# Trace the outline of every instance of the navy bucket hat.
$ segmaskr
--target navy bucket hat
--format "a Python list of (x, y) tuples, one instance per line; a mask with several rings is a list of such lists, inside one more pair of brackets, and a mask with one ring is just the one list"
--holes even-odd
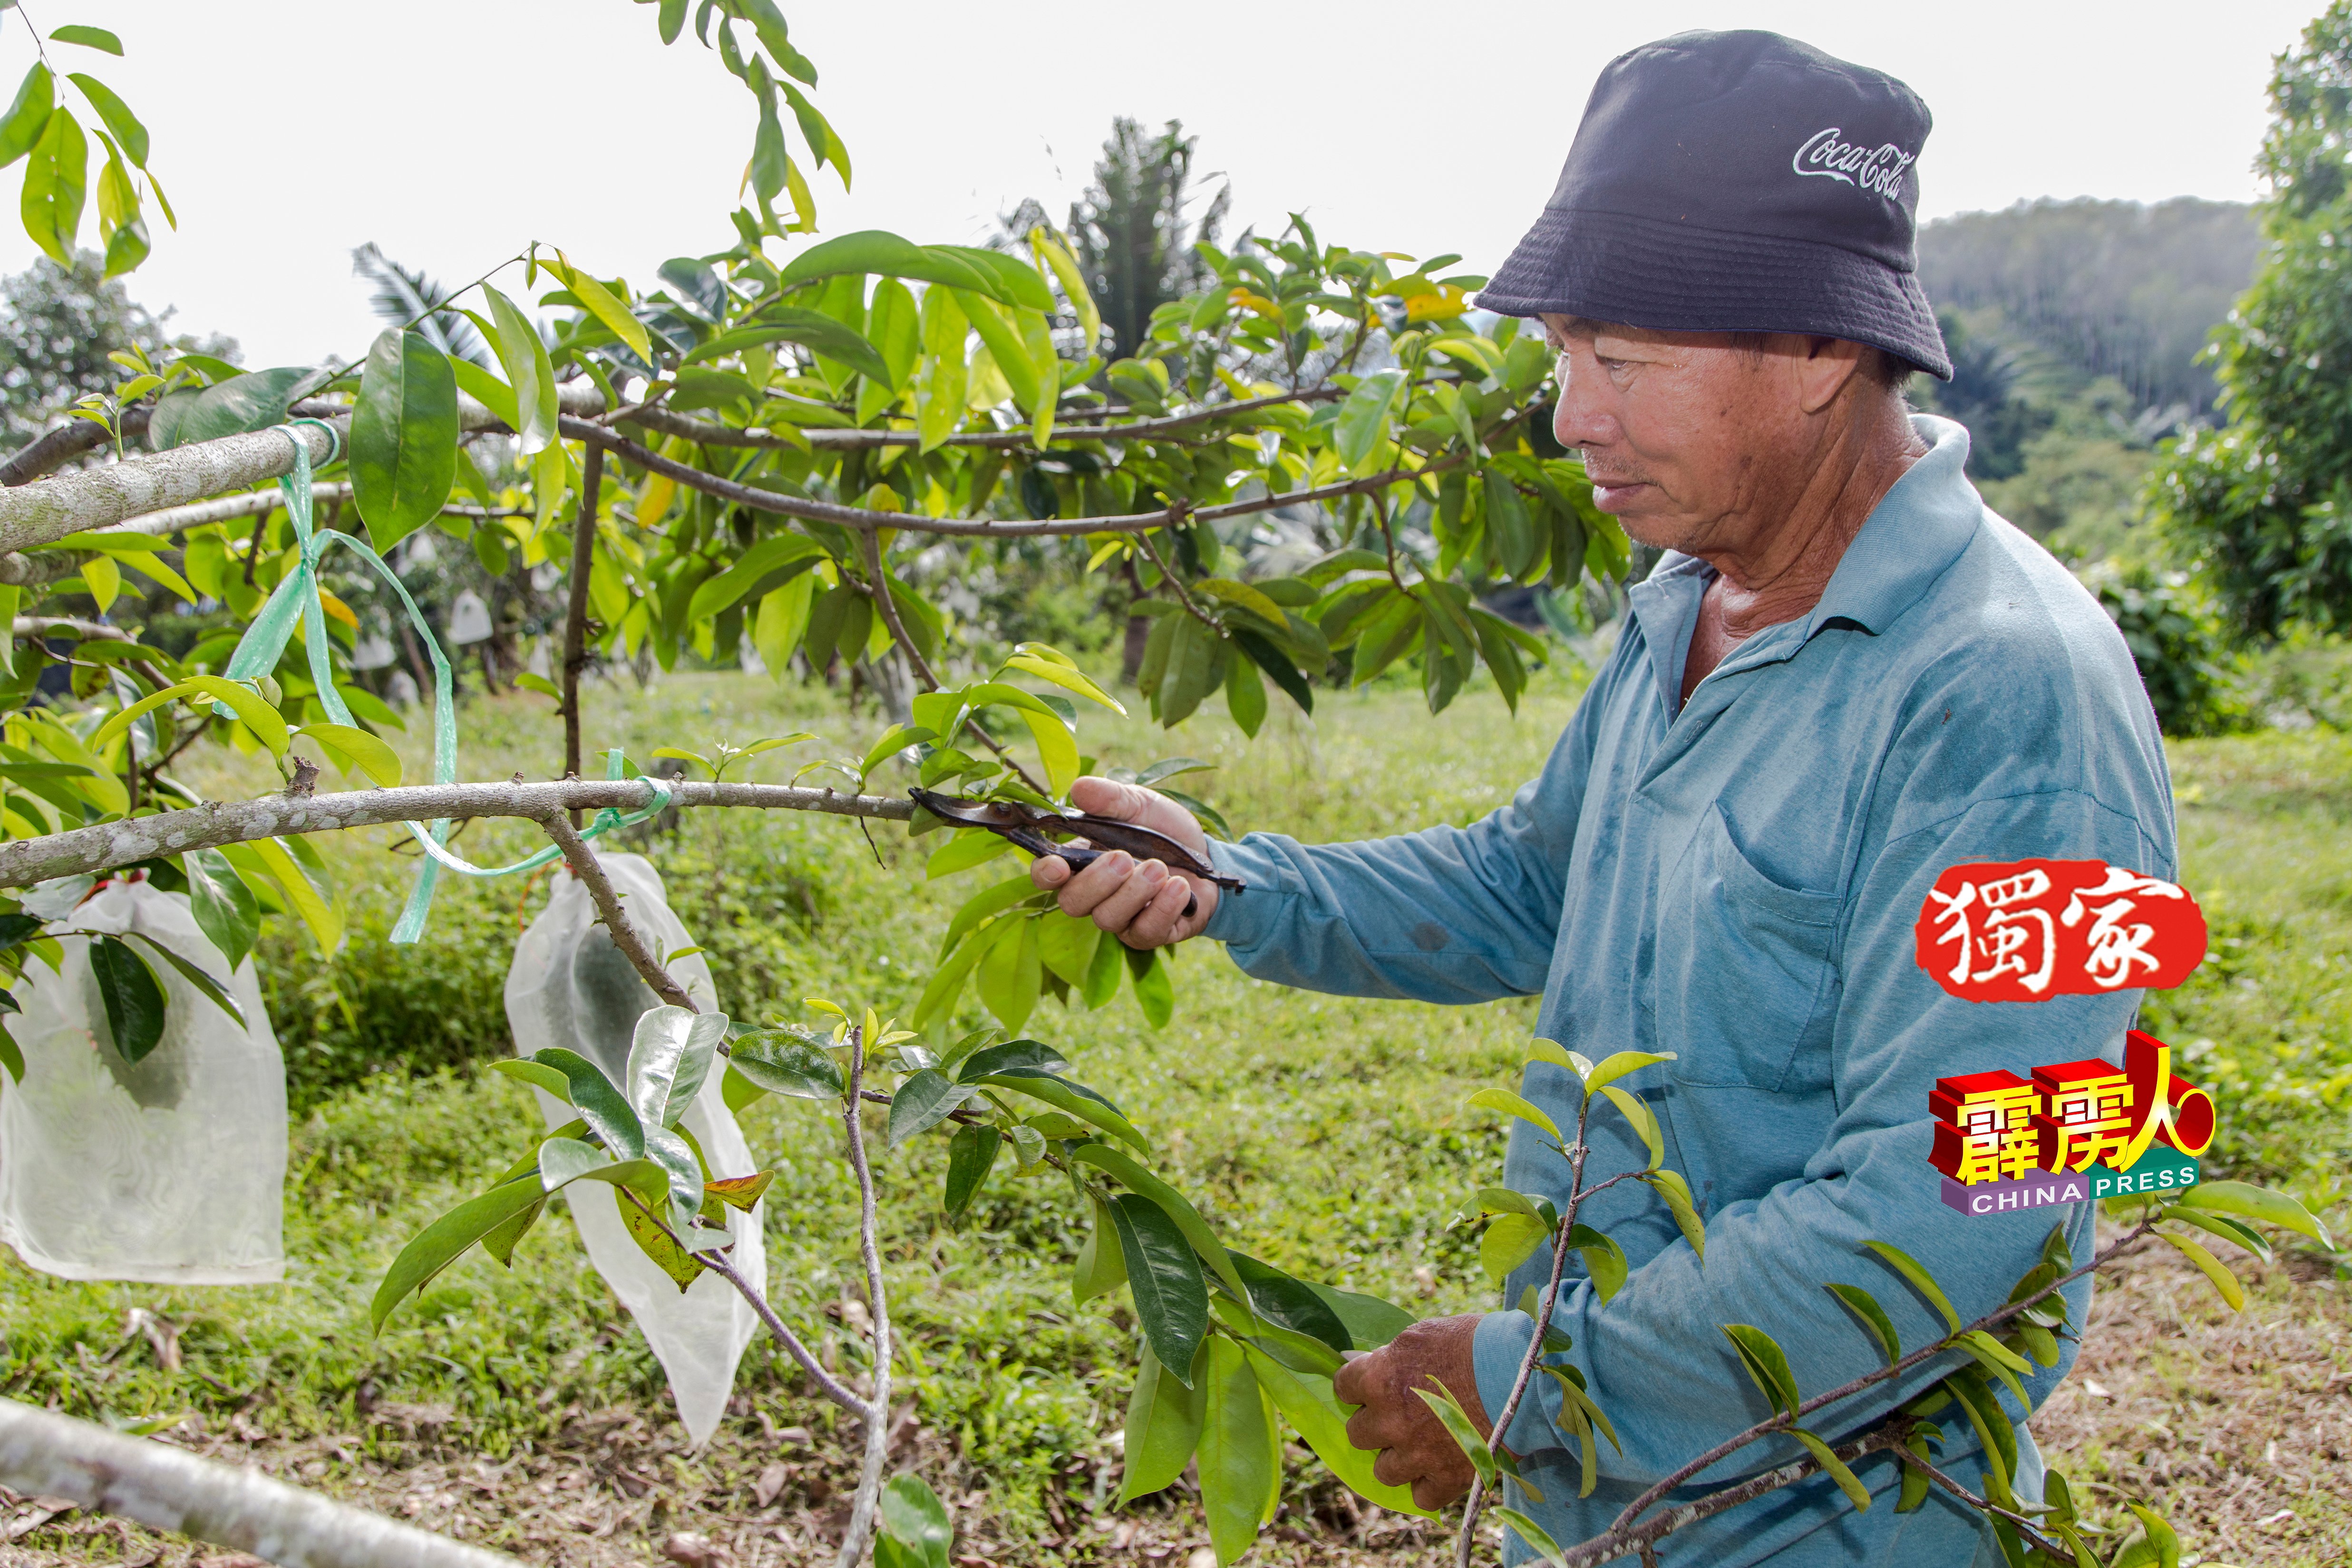
[(1693, 32), (1663, 39), (1618, 57), (1601, 73), (1550, 202), (1475, 303), (1514, 317), (1553, 312), (1658, 330), (1817, 333), (1874, 346), (1947, 381), (1953, 372), (1936, 319), (1916, 275), (1916, 161), (1933, 121), (1923, 101), (1904, 82), (1769, 31)]

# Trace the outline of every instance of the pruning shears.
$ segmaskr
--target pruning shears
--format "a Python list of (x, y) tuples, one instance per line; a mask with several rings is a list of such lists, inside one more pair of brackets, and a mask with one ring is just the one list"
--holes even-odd
[[(1123, 851), (1140, 860), (1158, 860), (1176, 871), (1234, 892), (1245, 890), (1243, 879), (1220, 873), (1186, 847), (1160, 832), (1128, 821), (1080, 812), (1064, 813), (1036, 808), (1015, 801), (965, 800), (919, 788), (908, 791), (915, 803), (944, 821), (993, 832), (1034, 857), (1055, 856), (1066, 861), (1076, 872), (1112, 850)], [(1083, 837), (1086, 845), (1057, 843), (1050, 835)], [(1187, 901), (1186, 918), (1197, 913), (1197, 897)]]

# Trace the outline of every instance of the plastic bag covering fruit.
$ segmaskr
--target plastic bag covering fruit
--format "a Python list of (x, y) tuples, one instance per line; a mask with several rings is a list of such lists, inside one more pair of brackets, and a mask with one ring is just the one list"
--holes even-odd
[[(612, 1186), (581, 1181), (564, 1190), (582, 1241), (596, 1268), (635, 1318), (668, 1377), (681, 1421), (696, 1446), (708, 1439), (723, 1415), (741, 1353), (761, 1326), (749, 1305), (726, 1281), (705, 1272), (684, 1292), (646, 1256), (623, 1228)], [(520, 938), (506, 985), (505, 1005), (519, 1055), (558, 1045), (580, 1052), (621, 1085), (635, 1023), (658, 1000), (608, 937), (585, 887), (559, 868), (546, 909)], [(599, 857), (633, 923), (658, 956), (695, 945), (666, 900), (660, 877), (641, 856), (606, 852)], [(680, 1122), (700, 1145), (714, 1177), (751, 1175), (757, 1168), (739, 1126), (720, 1097), (721, 1072), (713, 1070)], [(738, 1240), (728, 1257), (747, 1278), (766, 1287), (761, 1209), (731, 1218)], [(666, 965), (699, 1009), (719, 1010), (706, 960), (693, 953)], [(572, 1119), (574, 1111), (540, 1091), (550, 1128)]]
[[(0, 1236), (29, 1267), (63, 1278), (213, 1286), (277, 1282), (284, 1277), (281, 1226), (288, 1132), (284, 1068), (249, 958), (236, 973), (231, 987), (248, 1025), (241, 1026), (167, 963), (133, 942), (157, 975), (167, 999), (162, 1040), (134, 1065), (117, 1051), (90, 960), (89, 936), (64, 936), (61, 972), (35, 957), (26, 963), (17, 994), (25, 1011), (7, 1023), (26, 1060), (22, 1083), (0, 1081)], [(110, 884), (65, 915), (64, 923), (86, 931), (144, 935), (216, 977), (228, 975), (227, 963), (194, 923), (186, 897), (141, 882)]]

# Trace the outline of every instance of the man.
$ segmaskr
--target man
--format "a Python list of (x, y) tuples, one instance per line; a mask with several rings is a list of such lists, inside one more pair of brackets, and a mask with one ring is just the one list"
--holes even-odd
[[(1627, 1182), (1587, 1204), (1580, 1217), (1623, 1245), (1633, 1274), (1607, 1305), (1580, 1275), (1563, 1288), (1554, 1321), (1622, 1447), (1601, 1446), (1590, 1500), (1544, 1377), (1505, 1437), (1545, 1500), (1515, 1499), (1563, 1544), (1596, 1534), (1646, 1486), (1769, 1412), (1717, 1327), (1748, 1322), (1776, 1337), (1808, 1396), (1880, 1365), (1874, 1346), (1822, 1285), (1845, 1280), (1872, 1290), (1912, 1349), (1946, 1332), (1923, 1301), (1860, 1248), (1893, 1240), (1937, 1275), (1966, 1320), (2003, 1303), (2057, 1219), (2084, 1258), (2089, 1207), (1967, 1217), (1941, 1205), (1927, 1098), (1937, 1078), (2099, 1055), (2129, 1023), (2138, 993), (1979, 1005), (1950, 996), (1915, 962), (1913, 924), (1938, 872), (1960, 861), (2094, 858), (2168, 879), (2176, 861), (2168, 783), (2155, 720), (2125, 645), (2094, 600), (2027, 537), (1988, 511), (1963, 476), (1967, 433), (1906, 409), (1899, 385), (1914, 368), (1948, 378), (1948, 359), (1914, 273), (1915, 163), (1929, 116), (1904, 84), (1768, 33), (1685, 34), (1630, 53), (1602, 72), (1552, 201), (1480, 302), (1540, 321), (1561, 353), (1557, 436), (1582, 452), (1597, 503), (1664, 556), (1630, 596), (1624, 633), (1545, 769), (1509, 805), (1471, 826), (1312, 848), (1272, 834), (1207, 847), (1241, 897), (1111, 854), (1075, 875), (1055, 858), (1035, 862), (1036, 883), (1136, 947), (1211, 935), (1252, 975), (1328, 991), (1462, 1003), (1540, 992), (1538, 1033), (1594, 1058), (1625, 1047), (1676, 1054), (1635, 1077), (1706, 1220), (1703, 1262), (1644, 1186)], [(1820, 1476), (1669, 1536), (1661, 1561), (1714, 1564), (1965, 1564), (2000, 1560), (1981, 1521), (1939, 1491), (1917, 1512), (1896, 1514), (1897, 1463), (1882, 1453), (1855, 1467), (1876, 1505), (1858, 1513)], [(1340, 1373), (1353, 1438), (1428, 1506), (1459, 1496), (1472, 1471), (1412, 1388), (1441, 1380), (1484, 1428), (1507, 1398), (1534, 1323), (1510, 1310), (1425, 1321)], [(1078, 804), (1205, 845), (1191, 816), (1148, 790), (1082, 780)], [(1834, 1441), (1952, 1368), (1948, 1357), (1808, 1421)], [(1566, 1163), (1515, 1125), (1504, 1169), (1507, 1186), (1564, 1195)], [(1597, 1106), (1588, 1185), (1648, 1162), (1622, 1117)], [(1802, 1454), (1777, 1437), (1704, 1471), (1685, 1499)], [(1570, 1126), (1580, 1094), (1570, 1074), (1537, 1065), (1523, 1092)], [(1947, 1422), (1940, 1466), (1980, 1491), (1983, 1458), (1966, 1422)], [(2039, 1496), (2041, 1467), (2015, 1409), (2021, 1495)], [(1506, 1304), (1542, 1276), (1539, 1258), (1507, 1283)], [(2064, 1364), (2027, 1383), (2039, 1401)], [(2088, 1281), (2067, 1293), (2079, 1325)]]

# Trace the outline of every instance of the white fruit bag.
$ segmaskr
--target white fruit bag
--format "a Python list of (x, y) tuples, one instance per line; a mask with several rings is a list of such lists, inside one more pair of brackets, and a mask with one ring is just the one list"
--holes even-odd
[[(584, 886), (559, 867), (548, 905), (519, 942), (504, 994), (517, 1054), (526, 1057), (550, 1046), (574, 1049), (625, 1089), (628, 1055), (637, 1019), (660, 1002), (613, 943)], [(681, 1421), (697, 1447), (709, 1438), (723, 1415), (740, 1357), (761, 1326), (750, 1306), (727, 1282), (706, 1271), (683, 1292), (638, 1247), (623, 1226), (614, 1189), (600, 1182), (576, 1182), (563, 1190), (583, 1246), (594, 1266), (635, 1320), (667, 1375)], [(643, 857), (606, 852), (598, 857), (635, 926), (658, 958), (695, 944), (666, 901), (660, 877)], [(758, 1169), (736, 1121), (721, 1098), (722, 1071), (712, 1071), (679, 1122), (700, 1146), (714, 1178), (751, 1175)], [(729, 1259), (746, 1278), (766, 1288), (761, 1208), (730, 1218), (738, 1239)], [(665, 965), (699, 1009), (719, 1011), (709, 968), (700, 954), (689, 954)], [(572, 1109), (541, 1091), (542, 1108), (550, 1129), (573, 1119)]]
[[(0, 1082), (0, 1236), (29, 1267), (63, 1278), (204, 1285), (270, 1283), (283, 1279), (282, 1191), (287, 1155), (285, 1071), (249, 957), (229, 982), (246, 1019), (244, 1027), (153, 950), (131, 942), (159, 978), (166, 998), (162, 1038), (133, 1064), (117, 1049), (85, 936), (64, 936), (61, 972), (35, 958), (25, 963), (18, 996), (24, 1011), (7, 1024), (26, 1059), (22, 1082)], [(107, 885), (65, 918), (84, 931), (144, 936), (216, 978), (230, 978), (224, 957), (195, 924), (186, 898), (142, 881)]]

